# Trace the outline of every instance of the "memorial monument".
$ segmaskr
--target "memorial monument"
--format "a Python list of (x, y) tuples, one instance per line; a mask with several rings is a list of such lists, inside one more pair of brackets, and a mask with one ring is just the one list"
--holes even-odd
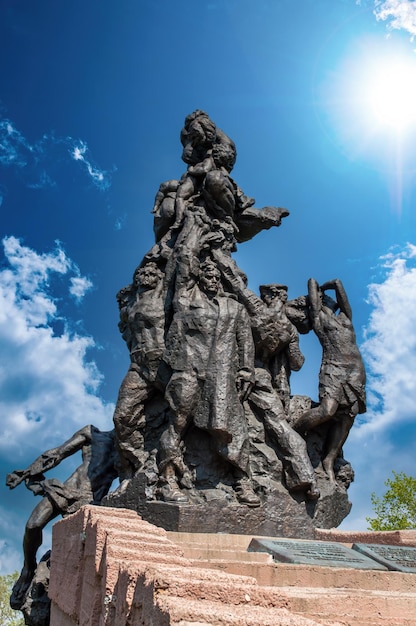
[[(339, 278), (319, 284), (313, 277), (305, 282), (305, 294), (288, 301), (287, 286), (278, 283), (259, 286), (260, 297), (247, 286), (247, 278), (231, 256), (237, 247), (267, 228), (279, 227), (289, 211), (274, 207), (254, 208), (254, 199), (245, 195), (230, 175), (237, 157), (234, 142), (200, 109), (187, 116), (180, 137), (186, 170), (181, 179), (161, 183), (153, 207), (155, 242), (134, 271), (132, 282), (117, 293), (120, 316), (119, 328), (130, 354), (130, 366), (122, 382), (114, 414), (114, 430), (104, 434), (89, 425), (61, 447), (43, 454), (26, 470), (12, 472), (6, 481), (11, 489), (24, 481), (29, 489), (44, 496), (27, 524), (24, 542), (25, 565), (11, 599), (17, 609), (21, 606), (36, 569), (36, 554), (44, 525), (58, 514), (68, 515), (87, 502), (136, 510), (145, 520), (169, 530), (196, 532), (223, 532), (313, 539), (314, 528), (337, 527), (352, 507), (346, 494), (354, 474), (341, 449), (357, 414), (365, 411), (365, 371), (355, 340), (350, 303)], [(322, 346), (322, 364), (319, 376), (319, 403), (306, 396), (292, 396), (290, 388), (290, 372), (300, 370), (304, 361), (298, 337), (313, 330)], [(65, 484), (45, 479), (44, 474), (76, 449), (83, 449), (83, 464)], [(107, 494), (114, 476), (120, 478), (119, 488)]]
[[(244, 193), (230, 175), (236, 159), (236, 144), (200, 109), (187, 116), (180, 137), (187, 169), (181, 179), (161, 183), (153, 208), (155, 243), (134, 271), (132, 283), (119, 291), (120, 330), (130, 352), (131, 364), (122, 383), (114, 415), (116, 443), (120, 457), (120, 487), (103, 499), (105, 505), (134, 508), (147, 520), (171, 530), (248, 533), (308, 537), (317, 527), (336, 527), (351, 509), (346, 493), (354, 473), (341, 450), (357, 413), (365, 412), (365, 373), (355, 338), (350, 304), (340, 279), (319, 283), (310, 278), (306, 294), (288, 302), (286, 285), (261, 285), (259, 296), (247, 287), (247, 278), (232, 257), (236, 247), (266, 229), (279, 226), (289, 213), (285, 208), (254, 208), (255, 200)], [(290, 372), (301, 368), (305, 359), (299, 347), (299, 333), (314, 332), (322, 346), (322, 364), (319, 379), (319, 404), (304, 396), (290, 395)]]

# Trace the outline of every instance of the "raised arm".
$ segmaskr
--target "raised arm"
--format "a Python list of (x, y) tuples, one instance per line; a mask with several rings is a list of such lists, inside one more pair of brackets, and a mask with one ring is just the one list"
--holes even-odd
[(265, 307), (263, 302), (255, 293), (248, 289), (242, 278), (234, 261), (231, 257), (224, 255), (221, 251), (213, 250), (212, 254), (226, 284), (231, 291), (246, 308), (251, 319), (255, 319), (259, 317), (263, 314)]
[(308, 288), (309, 306), (312, 324), (312, 325), (315, 330), (321, 326), (320, 318), (320, 314), (322, 307), (321, 295), (319, 285), (315, 278), (310, 278), (308, 281)]
[(337, 303), (341, 311), (352, 321), (352, 311), (346, 292), (342, 283), (340, 279), (335, 279), (326, 282), (321, 286), (321, 290), (324, 291), (331, 289), (335, 290)]
[(87, 443), (91, 442), (91, 426), (89, 425), (78, 431), (69, 439), (60, 446), (44, 452), (30, 465), (24, 470), (16, 470), (6, 476), (6, 484), (11, 490), (24, 481), (33, 477), (39, 476), (60, 464), (64, 459), (80, 450)]
[(232, 258), (224, 255), (220, 252), (214, 250), (213, 255), (222, 274), (224, 281), (244, 306), (248, 314), (256, 345), (259, 352), (265, 351), (269, 354), (272, 354), (286, 346), (289, 342), (291, 337), (289, 325), (283, 323), (272, 309), (269, 309), (265, 303), (253, 292), (248, 288), (239, 273), (236, 265)]

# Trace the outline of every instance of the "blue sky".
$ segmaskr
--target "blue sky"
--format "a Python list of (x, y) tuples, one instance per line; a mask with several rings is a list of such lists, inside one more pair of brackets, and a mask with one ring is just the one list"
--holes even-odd
[[(368, 413), (357, 419), (344, 450), (357, 475), (349, 493), (354, 508), (342, 527), (365, 530), (372, 490), (380, 494), (392, 469), (415, 475), (416, 403), (416, 299), (415, 123), (416, 97), (412, 89), (415, 67), (416, 2), (412, 0), (255, 0), (88, 0), (0, 0), (0, 241), (0, 369), (0, 474), (24, 467), (42, 451), (61, 442), (88, 422), (109, 430), (118, 388), (128, 366), (128, 352), (118, 332), (117, 290), (130, 282), (133, 270), (153, 243), (151, 209), (159, 183), (183, 174), (179, 134), (185, 115), (200, 107), (237, 143), (238, 157), (233, 176), (246, 193), (256, 198), (256, 206), (285, 206), (292, 212), (279, 229), (265, 232), (240, 247), (235, 257), (255, 291), (260, 283), (279, 282), (289, 284), (289, 298), (304, 294), (309, 276), (321, 282), (337, 277), (343, 280), (353, 308), (355, 326), (368, 371)], [(26, 518), (37, 501), (23, 486), (11, 492), (0, 482), (0, 574), (21, 568), (20, 543)], [(292, 377), (292, 391), (317, 398), (320, 347), (315, 336), (301, 337), (306, 366)], [(53, 475), (64, 477), (73, 469), (69, 460)]]

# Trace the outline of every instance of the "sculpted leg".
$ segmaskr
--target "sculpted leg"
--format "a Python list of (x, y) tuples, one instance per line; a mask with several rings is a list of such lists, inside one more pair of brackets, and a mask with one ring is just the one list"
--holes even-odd
[(27, 590), (32, 580), (37, 566), (36, 557), (37, 551), (42, 543), (42, 530), (51, 520), (58, 516), (59, 512), (56, 510), (48, 499), (45, 496), (38, 505), (34, 509), (26, 525), (23, 543), (24, 561), (24, 565), (19, 578), (14, 585), (10, 599), (10, 606), (16, 610), (20, 609), (23, 604)]
[(143, 446), (143, 441), (142, 428), (145, 423), (144, 414), (143, 410), (145, 401), (150, 398), (152, 391), (148, 382), (141, 376), (137, 370), (130, 368), (125, 377), (121, 385), (113, 418), (116, 432), (117, 447), (119, 448), (122, 468), (121, 472), (123, 479), (130, 476), (140, 467), (140, 452)]
[(341, 451), (342, 447), (348, 436), (350, 430), (354, 422), (355, 416), (350, 414), (348, 415), (342, 415), (338, 418), (334, 420), (328, 432), (328, 438), (326, 444), (326, 455), (322, 462), (325, 471), (330, 478), (331, 482), (335, 482), (334, 465), (335, 460)]
[(160, 483), (159, 494), (164, 501), (177, 502), (187, 502), (188, 498), (180, 489), (178, 483), (178, 475), (181, 479), (182, 484), (188, 485), (187, 469), (184, 462), (181, 447), (185, 431), (189, 425), (200, 387), (195, 372), (175, 372), (168, 383), (165, 396), (171, 408), (171, 421), (161, 437), (160, 444), (159, 470), (161, 479)]
[(256, 369), (256, 384), (249, 398), (249, 402), (252, 406), (254, 412), (262, 418), (266, 429), (272, 438), (277, 455), (282, 462), (285, 474), (286, 484), (289, 491), (305, 491), (307, 499), (317, 499), (320, 495), (316, 485), (316, 477), (307, 452), (306, 444), (303, 438), (288, 424), (281, 401), (271, 384), (270, 375), (264, 370)]
[(254, 491), (249, 469), (249, 441), (247, 431), (243, 430), (233, 433), (231, 441), (225, 436), (217, 432), (211, 433), (214, 441), (215, 448), (218, 454), (234, 467), (233, 474), (235, 479), (234, 490), (239, 502), (251, 507), (257, 507), (261, 504), (260, 499)]
[(325, 395), (318, 407), (306, 411), (295, 423), (294, 428), (299, 432), (306, 432), (327, 421), (335, 415), (338, 407), (338, 401)]
[(239, 229), (238, 237), (237, 238), (240, 243), (251, 239), (257, 234), (263, 230), (276, 226), (276, 227), (280, 226), (282, 218), (289, 215), (289, 211), (283, 208), (267, 207), (260, 209), (251, 207), (247, 208), (237, 217), (236, 222)]

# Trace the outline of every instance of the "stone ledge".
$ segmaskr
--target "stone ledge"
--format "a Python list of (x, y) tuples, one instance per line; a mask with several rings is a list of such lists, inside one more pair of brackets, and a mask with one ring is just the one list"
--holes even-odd
[(376, 531), (378, 532), (368, 531), (341, 531), (334, 528), (332, 529), (315, 529), (315, 539), (325, 541), (332, 541), (349, 545), (355, 543), (364, 543), (412, 546), (416, 546), (416, 530)]
[[(51, 626), (125, 626), (129, 624), (168, 626), (305, 626), (416, 626), (416, 595), (413, 591), (415, 575), (392, 572), (379, 572), (246, 561), (245, 550), (252, 536), (169, 533), (144, 521), (134, 511), (88, 506), (71, 516), (54, 524), (49, 595), (52, 601)], [(216, 550), (213, 560), (206, 551), (210, 543)], [(131, 550), (128, 545), (130, 537), (132, 541)], [(194, 558), (188, 558), (188, 549)]]

